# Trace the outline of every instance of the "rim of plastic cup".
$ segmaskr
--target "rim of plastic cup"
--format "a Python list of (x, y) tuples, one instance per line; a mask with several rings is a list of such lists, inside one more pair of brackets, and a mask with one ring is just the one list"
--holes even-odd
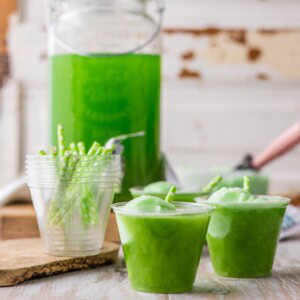
[(83, 166), (77, 165), (74, 167), (70, 166), (58, 165), (50, 165), (46, 166), (25, 166), (25, 170), (32, 171), (40, 171), (38, 170), (46, 171), (61, 170), (59, 169), (69, 170), (73, 170), (78, 172), (79, 167), (81, 171), (89, 171), (93, 170), (98, 171), (105, 171), (103, 170), (111, 171), (109, 170), (113, 171), (122, 169), (122, 166), (120, 165), (116, 166), (112, 165), (99, 165), (95, 166), (93, 165), (87, 166)]
[[(168, 192), (164, 193), (157, 193), (147, 192), (143, 191), (143, 188), (139, 187), (133, 187), (129, 189), (130, 192), (137, 195), (155, 195), (166, 196)], [(176, 195), (183, 196), (191, 196), (189, 197), (203, 196), (201, 197), (209, 195), (209, 193), (201, 192), (202, 191), (196, 192), (191, 192), (177, 190), (175, 196), (176, 198)]]
[[(114, 173), (121, 172), (123, 168), (119, 167), (108, 167), (108, 168), (94, 167), (82, 168), (84, 167), (79, 166), (80, 170), (76, 168), (72, 167), (65, 167), (61, 169), (61, 170), (68, 171), (72, 171), (72, 173)], [(44, 166), (43, 168), (37, 167), (25, 167), (25, 172), (36, 173), (60, 173), (60, 168), (59, 170), (53, 166), (45, 168)]]
[(77, 183), (73, 181), (75, 180), (73, 179), (80, 181), (84, 180), (87, 182), (90, 180), (103, 182), (102, 181), (109, 181), (121, 180), (123, 176), (123, 174), (111, 175), (104, 175), (84, 176), (73, 176), (68, 179), (68, 176), (63, 176), (49, 175), (45, 176), (31, 175), (26, 174), (26, 180), (29, 181), (38, 181), (42, 182), (46, 181), (57, 182), (70, 182)]
[[(120, 162), (102, 162), (92, 161), (94, 162), (82, 163), (76, 163), (76, 166), (84, 168), (87, 168), (92, 166), (101, 167), (118, 167), (122, 166), (122, 163)], [(50, 162), (41, 162), (29, 163), (25, 163), (25, 167), (30, 168), (45, 168), (50, 167), (57, 166), (59, 167), (61, 165), (65, 166), (65, 162), (63, 161), (54, 161)]]
[(96, 180), (91, 180), (85, 181), (87, 180), (81, 180), (76, 182), (68, 180), (64, 181), (55, 180), (51, 180), (47, 179), (43, 180), (32, 179), (26, 178), (25, 181), (28, 185), (33, 184), (40, 185), (42, 186), (46, 184), (50, 184), (57, 185), (62, 184), (70, 185), (68, 184), (76, 185), (76, 184), (80, 185), (85, 184), (85, 185), (90, 184), (96, 184), (94, 185), (100, 184), (111, 185), (120, 184), (121, 182), (121, 178), (110, 179), (106, 180), (102, 180), (94, 179)]
[[(71, 172), (74, 176), (74, 174), (77, 175), (79, 174), (84, 175), (89, 174), (93, 175), (94, 174), (113, 175), (122, 173), (122, 170), (118, 169), (114, 170), (101, 170), (97, 171), (91, 170), (86, 170), (77, 171), (75, 170)], [(62, 172), (54, 170), (45, 170), (41, 169), (43, 170), (25, 170), (25, 173), (29, 175), (29, 174), (34, 175), (41, 175), (45, 174), (58, 175)]]
[[(76, 163), (85, 164), (96, 164), (94, 163), (101, 164), (121, 164), (121, 160), (76, 160)], [(27, 161), (26, 160), (25, 165), (31, 165), (33, 166), (41, 164), (40, 165), (54, 164), (63, 163), (66, 161), (64, 160), (39, 160), (41, 161), (35, 160), (37, 161)]]
[[(116, 159), (121, 159), (121, 155), (117, 154), (107, 154), (105, 155), (72, 155), (72, 157), (81, 158), (83, 158), (87, 160), (106, 160), (111, 159), (109, 160)], [(66, 156), (55, 155), (57, 156), (47, 155), (25, 155), (26, 161), (32, 162), (37, 161), (50, 161), (48, 160), (56, 161), (60, 159), (65, 157)]]
[[(48, 189), (56, 189), (57, 187), (60, 183), (49, 183), (49, 182), (41, 184), (42, 183), (31, 182), (27, 182), (27, 184), (29, 188)], [(118, 188), (120, 185), (120, 183), (106, 184), (102, 184), (98, 182), (89, 182), (89, 186), (90, 185), (97, 187), (99, 189), (107, 189)], [(82, 185), (82, 184), (86, 185), (87, 184), (86, 182), (80, 183), (70, 183), (66, 182), (65, 184), (72, 185), (76, 184), (78, 185)]]
[[(62, 164), (60, 165), (53, 164), (55, 165), (39, 166), (30, 166), (26, 165), (25, 168), (25, 169), (32, 170), (44, 170), (56, 168), (65, 169), (74, 169), (74, 166), (66, 166)], [(119, 169), (123, 166), (119, 165), (88, 165), (86, 166), (76, 165), (75, 168), (80, 168), (83, 170), (89, 170), (93, 168), (99, 170), (97, 169), (102, 169), (106, 168), (109, 170)]]
[(81, 183), (83, 182), (89, 184), (87, 183), (94, 182), (116, 182), (121, 181), (121, 177), (100, 178), (93, 178), (87, 177), (89, 178), (85, 178), (79, 179), (81, 178), (76, 178), (76, 181), (72, 180), (61, 180), (54, 178), (42, 178), (44, 179), (28, 177), (26, 179), (27, 182), (32, 182), (43, 183), (47, 182), (52, 183), (62, 183), (62, 182), (75, 184), (77, 183)]
[[(70, 178), (78, 180), (82, 179), (87, 180), (91, 179), (92, 180), (98, 178), (100, 179), (98, 180), (108, 180), (121, 178), (123, 175), (119, 174), (121, 175), (115, 176), (76, 176), (70, 177)], [(29, 176), (31, 175), (25, 177), (29, 180), (35, 180), (39, 181), (46, 180), (52, 180), (61, 181), (66, 178), (69, 178), (66, 176), (67, 177), (61, 176)]]
[(85, 177), (72, 177), (71, 179), (65, 180), (64, 181), (65, 177), (58, 178), (53, 176), (51, 178), (50, 176), (48, 177), (26, 176), (26, 180), (28, 181), (45, 182), (47, 181), (52, 182), (68, 182), (77, 183), (72, 180), (73, 179), (75, 179), (79, 181), (83, 181), (84, 180), (86, 182), (93, 181), (97, 181), (101, 182), (121, 180), (122, 176), (97, 176), (91, 177), (93, 176)]
[[(82, 172), (69, 170), (67, 171), (71, 172), (67, 174), (77, 175), (75, 176), (81, 175), (83, 176), (88, 175), (93, 176), (97, 175), (106, 176), (112, 176), (120, 174), (122, 174), (122, 171), (120, 170), (114, 170), (111, 172), (106, 170), (92, 171), (80, 171)], [(60, 171), (56, 171), (38, 170), (25, 170), (25, 174), (35, 176), (45, 175), (45, 176), (50, 175), (54, 175), (60, 176), (61, 172)]]
[(82, 176), (74, 176), (70, 177), (66, 176), (62, 176), (50, 175), (46, 176), (30, 175), (26, 175), (26, 178), (31, 179), (37, 179), (37, 180), (41, 179), (41, 180), (50, 178), (51, 179), (60, 180), (68, 178), (79, 179), (81, 178), (86, 179), (92, 179), (96, 178), (107, 179), (111, 179), (118, 178), (122, 176), (122, 174), (117, 174), (119, 175), (110, 175), (112, 176), (106, 175)]
[(163, 217), (170, 216), (186, 215), (197, 214), (202, 214), (214, 211), (216, 207), (213, 205), (201, 203), (184, 202), (174, 201), (171, 203), (175, 206), (176, 210), (174, 211), (151, 212), (143, 211), (137, 211), (132, 209), (124, 208), (124, 206), (129, 202), (120, 202), (112, 204), (111, 206), (115, 213), (124, 214), (124, 215), (147, 216)]
[(117, 170), (122, 168), (122, 166), (120, 165), (90, 165), (86, 166), (76, 165), (75, 168), (72, 166), (59, 165), (53, 164), (55, 165), (39, 166), (31, 166), (25, 165), (25, 169), (28, 170), (47, 170), (47, 169), (51, 170), (59, 168), (62, 169), (73, 169), (75, 170), (79, 168), (83, 170), (89, 170), (93, 169), (100, 170), (98, 169)]
[[(119, 171), (120, 172), (112, 172), (114, 173), (108, 172), (82, 172), (84, 173), (78, 172), (72, 172), (72, 174), (70, 178), (74, 179), (78, 179), (85, 178), (83, 179), (95, 178), (108, 179), (115, 178), (119, 178), (123, 177), (123, 172)], [(58, 172), (25, 172), (26, 178), (45, 179), (49, 178), (53, 179), (54, 178), (58, 180), (62, 178), (68, 177), (63, 174), (61, 174)]]
[(84, 165), (78, 164), (71, 166), (73, 165), (68, 165), (61, 163), (53, 163), (55, 164), (39, 165), (25, 165), (25, 169), (30, 170), (48, 170), (46, 169), (52, 170), (53, 168), (58, 169), (74, 169), (74, 170), (79, 168), (83, 170), (91, 170), (92, 168), (97, 170), (101, 169), (103, 170), (104, 169), (111, 170), (123, 168), (121, 164), (92, 164)]
[[(90, 155), (84, 154), (86, 155), (81, 155), (77, 154), (79, 155), (74, 155), (72, 156), (85, 157), (92, 158), (96, 158), (105, 157), (103, 158), (112, 157), (121, 157), (121, 155), (120, 154), (116, 154), (94, 155)], [(24, 156), (27, 158), (46, 158), (48, 157), (55, 158), (62, 157), (59, 155), (55, 155), (55, 156), (47, 154), (48, 155), (32, 154), (28, 154)]]
[(91, 180), (87, 181), (83, 180), (75, 182), (73, 181), (66, 181), (48, 180), (38, 180), (26, 179), (26, 182), (29, 183), (44, 184), (48, 183), (55, 184), (90, 184), (95, 184), (99, 183), (99, 184), (103, 183), (108, 184), (113, 183), (111, 184), (119, 183), (122, 181), (117, 179), (115, 180)]
[[(113, 163), (117, 163), (117, 164), (121, 163), (121, 160), (119, 158), (109, 159), (103, 158), (99, 158), (91, 159), (91, 157), (87, 157), (90, 159), (79, 159), (75, 160), (78, 162), (87, 163), (96, 163), (94, 162), (101, 163), (106, 163), (108, 164)], [(59, 158), (55, 157), (52, 157), (48, 159), (32, 160), (26, 160), (25, 163), (26, 164), (34, 165), (37, 164), (57, 163), (66, 161), (65, 160), (64, 157)], [(82, 158), (81, 156), (80, 158)]]
[(291, 201), (291, 199), (287, 197), (278, 196), (266, 195), (255, 195), (253, 196), (257, 199), (253, 200), (247, 201), (241, 201), (237, 202), (231, 201), (222, 202), (214, 201), (209, 201), (209, 199), (206, 200), (200, 197), (196, 197), (194, 200), (198, 203), (203, 204), (209, 204), (217, 206), (232, 206), (237, 207), (235, 206), (242, 207), (254, 207), (252, 206), (261, 207), (266, 207), (283, 206), (287, 206)]
[(40, 182), (32, 181), (28, 181), (26, 182), (29, 187), (33, 187), (33, 186), (42, 188), (45, 187), (49, 185), (53, 186), (54, 188), (58, 186), (59, 185), (69, 185), (67, 186), (74, 185), (85, 185), (89, 184), (91, 186), (95, 186), (100, 187), (104, 186), (105, 187), (111, 187), (118, 186), (122, 183), (120, 182), (107, 182), (91, 181), (87, 183), (88, 182), (75, 182), (77, 183), (69, 182)]
[[(53, 181), (63, 181), (63, 179), (67, 179), (68, 177), (69, 176), (39, 176), (30, 176), (30, 175), (25, 177), (29, 180), (34, 180), (38, 181), (49, 180), (49, 179)], [(69, 178), (76, 179), (80, 180), (81, 178), (85, 180), (90, 180), (88, 179), (95, 180), (97, 179), (95, 178), (99, 178), (99, 181), (108, 180), (112, 180), (121, 178), (123, 176), (119, 175), (121, 176), (83, 176), (69, 177)], [(69, 180), (67, 181), (71, 181), (73, 180)]]

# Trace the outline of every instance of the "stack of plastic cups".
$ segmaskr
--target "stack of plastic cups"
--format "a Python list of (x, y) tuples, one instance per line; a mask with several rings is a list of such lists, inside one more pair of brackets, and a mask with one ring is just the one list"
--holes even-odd
[(123, 176), (121, 159), (120, 155), (86, 156), (57, 157), (45, 155), (46, 156), (26, 156), (26, 171), (27, 183), (30, 189), (41, 235), (45, 248), (46, 254), (57, 256), (78, 256), (95, 255), (100, 253), (104, 240), (111, 205), (115, 192), (119, 188)]

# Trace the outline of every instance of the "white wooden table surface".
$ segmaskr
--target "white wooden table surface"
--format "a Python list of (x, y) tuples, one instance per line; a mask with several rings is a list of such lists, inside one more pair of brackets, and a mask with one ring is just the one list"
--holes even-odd
[(254, 279), (242, 280), (221, 278), (214, 275), (206, 249), (203, 254), (193, 291), (191, 293), (166, 295), (156, 294), (147, 294), (134, 291), (130, 289), (129, 283), (122, 259), (117, 262), (117, 264), (86, 271), (81, 271), (39, 279), (32, 280), (13, 287), (0, 288), (0, 300), (12, 300), (16, 299), (29, 300), (33, 300), (37, 299), (42, 300), (67, 300), (120, 299), (124, 300), (129, 299), (170, 299), (174, 300), (197, 299), (270, 299), (279, 300), (300, 299), (300, 240), (289, 241), (281, 242), (278, 249), (272, 277), (261, 279)]

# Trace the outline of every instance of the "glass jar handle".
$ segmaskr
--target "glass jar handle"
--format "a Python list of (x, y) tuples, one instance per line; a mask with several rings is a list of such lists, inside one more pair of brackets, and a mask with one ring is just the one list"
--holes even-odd
[[(165, 1), (163, 0), (153, 0), (156, 2), (157, 6), (158, 19), (156, 28), (152, 35), (143, 43), (140, 45), (130, 50), (119, 53), (112, 53), (112, 55), (128, 54), (132, 53), (137, 52), (142, 49), (148, 45), (153, 41), (154, 41), (159, 34), (161, 30), (163, 21), (163, 16), (165, 9)], [(52, 35), (56, 43), (65, 50), (69, 52), (78, 54), (84, 56), (98, 56), (102, 54), (95, 54), (82, 52), (64, 42), (55, 32), (55, 21), (59, 18), (60, 14), (57, 17), (52, 20), (49, 16), (49, 23), (52, 33)], [(50, 0), (49, 2), (50, 12), (54, 12), (55, 8), (55, 4), (54, 4), (56, 0)]]

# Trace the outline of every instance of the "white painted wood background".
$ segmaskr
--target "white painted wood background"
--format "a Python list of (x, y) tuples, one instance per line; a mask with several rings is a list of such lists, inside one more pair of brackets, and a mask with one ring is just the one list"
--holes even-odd
[[(168, 0), (163, 37), (162, 147), (176, 168), (184, 166), (199, 169), (205, 169), (218, 164), (234, 164), (247, 152), (257, 153), (274, 137), (294, 122), (300, 120), (300, 21), (299, 16), (300, 2), (292, 0), (283, 1), (233, 0), (224, 1), (220, 0)], [(21, 0), (19, 4), (19, 11), (11, 17), (8, 38), (8, 44), (11, 61), (12, 75), (0, 92), (1, 106), (0, 132), (1, 136), (0, 167), (0, 184), (7, 182), (18, 174), (23, 164), (23, 153), (34, 153), (40, 147), (47, 144), (48, 105), (47, 100), (47, 50), (44, 11), (44, 2), (39, 0)], [(300, 193), (300, 146), (285, 157), (266, 168), (266, 172), (272, 175), (271, 192), (277, 193), (294, 192)], [(261, 51), (252, 60), (248, 58), (252, 49)], [(21, 115), (24, 119), (26, 126), (21, 128), (17, 123)], [(241, 32), (244, 42), (238, 42)]]

